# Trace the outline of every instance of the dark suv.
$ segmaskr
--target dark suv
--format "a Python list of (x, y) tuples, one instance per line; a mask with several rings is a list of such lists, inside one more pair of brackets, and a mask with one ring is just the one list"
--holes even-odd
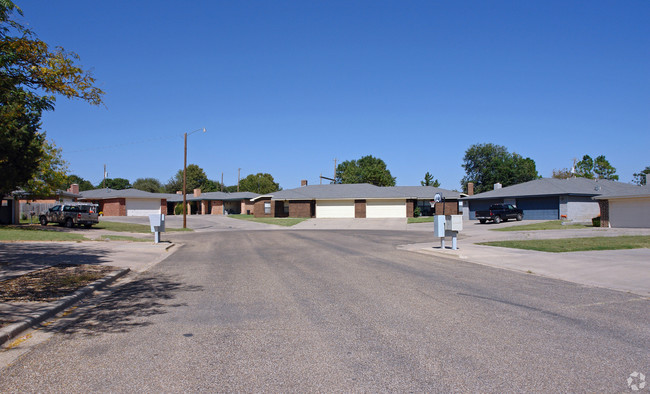
[(63, 203), (65, 204), (56, 205), (43, 214), (39, 215), (39, 223), (44, 226), (50, 222), (59, 224), (71, 228), (76, 225), (80, 226), (83, 225), (87, 228), (89, 228), (94, 224), (98, 223), (98, 204), (78, 203)]

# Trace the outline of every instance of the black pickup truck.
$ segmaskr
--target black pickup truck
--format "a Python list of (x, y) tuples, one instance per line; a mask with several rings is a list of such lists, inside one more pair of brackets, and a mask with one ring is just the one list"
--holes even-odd
[(476, 211), (475, 215), (479, 222), (483, 224), (488, 221), (492, 221), (497, 224), (502, 221), (506, 221), (509, 219), (515, 219), (520, 222), (523, 218), (523, 211), (510, 204), (494, 204), (486, 211)]

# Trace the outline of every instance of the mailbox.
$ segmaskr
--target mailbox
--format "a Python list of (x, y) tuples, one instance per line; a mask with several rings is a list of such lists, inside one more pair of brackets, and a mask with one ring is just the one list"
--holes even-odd
[(165, 231), (165, 214), (153, 214), (149, 216), (151, 230), (155, 235), (155, 243), (160, 243), (160, 233)]
[(448, 231), (462, 231), (463, 225), (463, 219), (462, 215), (446, 215), (445, 218), (445, 229)]
[(445, 216), (443, 215), (435, 215), (434, 218), (434, 237), (444, 237), (445, 235)]

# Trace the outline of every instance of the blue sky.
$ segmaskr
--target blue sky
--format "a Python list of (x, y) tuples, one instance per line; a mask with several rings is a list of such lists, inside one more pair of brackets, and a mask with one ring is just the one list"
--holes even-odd
[(236, 184), (238, 167), (243, 175), (269, 171), (284, 189), (298, 187), (302, 178), (317, 184), (319, 175), (332, 176), (335, 157), (340, 162), (370, 154), (383, 159), (399, 185), (417, 185), (428, 170), (447, 188), (458, 189), (464, 172), (461, 166), (465, 150), (474, 143), (496, 143), (535, 161), (540, 175), (550, 177), (554, 168), (571, 167), (573, 157), (606, 155), (623, 182), (631, 182), (632, 174), (650, 165), (650, 2), (645, 0), (587, 1), (119, 1), (16, 1), (25, 13), (23, 19), (46, 43), (79, 53), (83, 65), (93, 70), (99, 86), (106, 91), (105, 107), (94, 107), (82, 102), (58, 98), (55, 111), (43, 116), (43, 128), (62, 150), (71, 172), (98, 184), (106, 163), (110, 177), (128, 178), (155, 177), (165, 184), (183, 165), (183, 133), (206, 127), (207, 133), (195, 133), (188, 137), (188, 162), (200, 165), (211, 179), (219, 181), (223, 171), (226, 185)]

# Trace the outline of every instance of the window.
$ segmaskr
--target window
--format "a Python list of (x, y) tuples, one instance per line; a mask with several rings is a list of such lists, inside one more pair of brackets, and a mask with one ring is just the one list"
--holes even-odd
[(286, 201), (284, 203), (284, 210), (283, 210), (285, 214), (288, 214), (289, 212), (289, 203), (290, 202)]
[(58, 212), (60, 210), (61, 206), (60, 205), (56, 205), (50, 209), (53, 212)]
[(271, 214), (271, 203), (270, 201), (268, 202), (264, 202), (264, 213), (267, 214)]

